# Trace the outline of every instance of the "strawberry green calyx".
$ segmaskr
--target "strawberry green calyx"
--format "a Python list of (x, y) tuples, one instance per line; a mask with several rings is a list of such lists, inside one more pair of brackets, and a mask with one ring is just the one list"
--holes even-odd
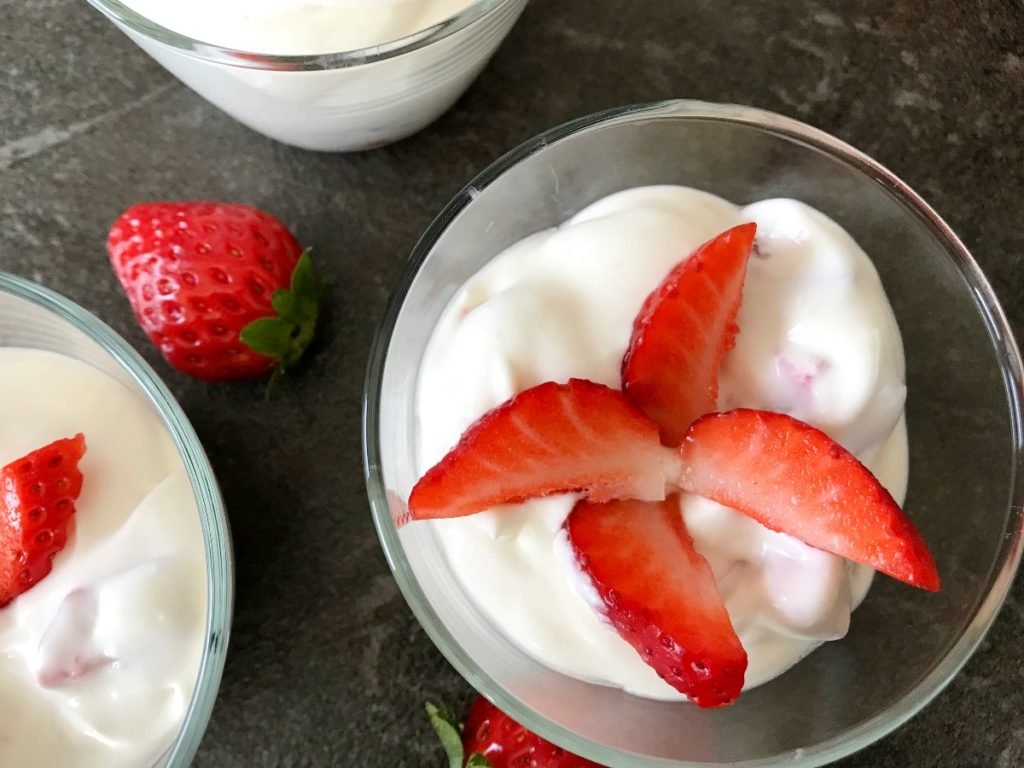
[(463, 768), (464, 751), (459, 730), (458, 724), (453, 713), (445, 707), (432, 704), (428, 702), (424, 705), (431, 725), (440, 740), (449, 760), (449, 768)]
[(459, 724), (454, 714), (448, 708), (430, 703), (426, 703), (425, 708), (432, 727), (440, 740), (448, 758), (448, 768), (491, 768), (490, 762), (480, 754), (473, 754), (465, 761), (464, 749), (461, 737)]
[(277, 365), (271, 380), (271, 384), (297, 363), (314, 337), (319, 314), (320, 284), (315, 272), (307, 249), (300, 256), (291, 275), (290, 288), (276, 290), (271, 297), (271, 303), (276, 315), (257, 319), (244, 327), (240, 334), (241, 341), (254, 351), (276, 361)]

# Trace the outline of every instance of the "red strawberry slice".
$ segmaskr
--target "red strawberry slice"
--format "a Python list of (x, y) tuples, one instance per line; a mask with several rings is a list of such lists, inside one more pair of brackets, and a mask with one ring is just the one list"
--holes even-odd
[(525, 391), (484, 415), (464, 433), (459, 443), (414, 486), (408, 503), (411, 519), (449, 518), (472, 514), (497, 506), (557, 493), (578, 492), (595, 501), (629, 497), (645, 499), (664, 499), (666, 479), (678, 477), (678, 457), (660, 444), (656, 425), (616, 390), (586, 380), (572, 379), (567, 384), (545, 383)]
[(600, 504), (579, 502), (565, 521), (570, 543), (580, 568), (589, 576), (603, 602), (608, 619), (620, 634), (664, 680), (702, 707), (719, 707), (733, 702), (741, 692), (748, 658), (732, 625), (708, 562), (697, 552), (683, 522), (677, 496), (658, 502), (623, 500)]
[(738, 328), (735, 321), (740, 305), (747, 264), (756, 229), (756, 224), (750, 223), (730, 229), (701, 246), (686, 260), (674, 268), (656, 290), (647, 298), (634, 322), (633, 334), (622, 364), (622, 390), (645, 412), (659, 424), (663, 441), (670, 445), (678, 445), (692, 421), (716, 407), (719, 370), (726, 353), (732, 348)]
[(65, 547), (67, 532), (75, 511), (75, 502), (81, 493), (83, 478), (77, 464), (86, 451), (85, 437), (79, 434), (72, 438), (58, 440), (11, 463), (0, 469), (0, 512), (3, 516), (0, 526), (0, 608), (29, 589), (51, 572), (53, 557)]
[(794, 536), (812, 546), (870, 566), (897, 579), (936, 592), (941, 584), (934, 560), (923, 539), (889, 493), (855, 457), (816, 428), (783, 414), (743, 409), (704, 416), (692, 425), (680, 449), (683, 466), (682, 487), (746, 514), (770, 529)]

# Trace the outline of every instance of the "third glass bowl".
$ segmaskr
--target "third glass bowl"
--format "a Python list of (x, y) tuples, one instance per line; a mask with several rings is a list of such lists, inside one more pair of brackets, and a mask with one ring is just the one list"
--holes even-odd
[[(1022, 552), (1021, 361), (1010, 330), (988, 284), (962, 243), (929, 206), (893, 174), (845, 143), (798, 122), (756, 109), (691, 102), (672, 102), (618, 109), (561, 126), (511, 152), (477, 177), (440, 215), (419, 242), (396, 288), (371, 355), (366, 391), (364, 435), (368, 491), (378, 533), (398, 584), (426, 632), (469, 683), (529, 728), (572, 751), (614, 768), (728, 766), (819, 766), (850, 754), (895, 729), (926, 705), (951, 679), (976, 648), (1007, 594)], [(620, 189), (649, 184), (682, 184), (714, 193), (741, 205), (769, 197), (796, 197), (838, 221), (874, 260), (902, 331), (907, 362), (910, 482), (906, 505), (935, 553), (943, 581), (942, 593), (930, 595), (878, 578), (843, 640), (826, 644), (781, 677), (744, 694), (733, 707), (708, 712), (687, 704), (658, 702), (564, 676), (538, 663), (510, 642), (469, 599), (447, 566), (430, 526), (394, 524), (417, 477), (415, 395), (421, 357), (438, 317), (462, 283), (507, 246), (535, 232), (558, 224), (592, 202)]]
[(210, 719), (222, 676), (230, 633), (233, 599), (233, 560), (227, 516), (219, 487), (201, 443), (179, 404), (150, 366), (124, 340), (99, 319), (71, 301), (29, 281), (0, 271), (0, 347), (20, 347), (60, 353), (90, 365), (115, 379), (144, 399), (153, 409), (167, 429), (182, 460), (194, 492), (202, 530), (207, 566), (207, 616), (206, 637), (194, 692), (178, 734), (153, 768), (186, 768), (191, 764)]

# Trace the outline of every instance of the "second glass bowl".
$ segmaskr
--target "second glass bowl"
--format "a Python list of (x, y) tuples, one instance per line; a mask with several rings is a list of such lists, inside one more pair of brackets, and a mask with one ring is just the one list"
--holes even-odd
[(135, 392), (153, 408), (168, 431), (184, 465), (193, 490), (200, 517), (207, 567), (207, 605), (206, 638), (193, 695), (177, 737), (153, 768), (186, 768), (191, 764), (207, 726), (219, 688), (229, 640), (233, 600), (233, 562), (228, 521), (216, 479), (198, 437), (174, 397), (149, 365), (121, 338), (103, 322), (73, 302), (29, 281), (0, 272), (0, 346), (38, 349), (62, 354), (93, 366)]
[[(689, 102), (673, 102), (615, 110), (558, 127), (512, 152), (477, 177), (442, 213), (419, 242), (400, 280), (372, 351), (366, 389), (364, 436), (368, 491), (381, 542), (404, 596), (429, 635), (468, 682), (529, 728), (575, 752), (614, 768), (662, 766), (820, 766), (860, 749), (907, 721), (941, 690), (974, 651), (1006, 596), (1022, 552), (1022, 485), (1021, 361), (1010, 330), (990, 288), (963, 244), (924, 201), (886, 169), (841, 141), (798, 122), (754, 109)], [(417, 477), (415, 395), (421, 357), (438, 318), (461, 284), (504, 248), (537, 231), (557, 225), (593, 201), (624, 188), (655, 184), (679, 184), (703, 189), (742, 205), (769, 197), (794, 197), (814, 206), (843, 226), (874, 260), (902, 331), (907, 363), (911, 479), (906, 505), (935, 553), (943, 580), (942, 592), (933, 596), (878, 578), (844, 640), (826, 644), (787, 673), (748, 693), (726, 710), (704, 711), (690, 705), (649, 700), (562, 675), (538, 663), (508, 640), (471, 601), (451, 572), (429, 526), (394, 524)]]

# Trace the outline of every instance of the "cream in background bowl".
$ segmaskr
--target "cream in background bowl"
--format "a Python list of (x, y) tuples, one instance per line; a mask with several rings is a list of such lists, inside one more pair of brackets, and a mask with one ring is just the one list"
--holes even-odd
[(162, 0), (89, 0), (147, 53), (197, 93), (250, 128), (285, 143), (316, 151), (355, 151), (389, 144), (420, 130), (445, 112), (476, 78), (518, 18), (528, 0), (251, 0), (181, 0), (173, 3)]

